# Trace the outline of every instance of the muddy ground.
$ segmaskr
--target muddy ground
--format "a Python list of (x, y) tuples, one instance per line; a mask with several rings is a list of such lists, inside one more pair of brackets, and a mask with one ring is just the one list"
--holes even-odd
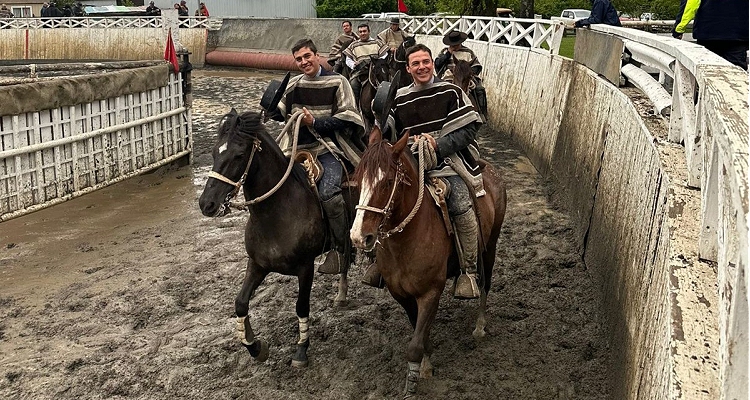
[[(211, 164), (210, 151), (217, 119), (232, 106), (240, 110), (255, 109), (267, 80), (280, 75), (257, 71), (213, 70), (196, 72), (194, 79), (194, 165), (141, 176), (58, 206), (0, 224), (0, 399), (176, 398), (191, 399), (373, 399), (401, 397), (406, 373), (405, 350), (411, 330), (404, 312), (386, 292), (361, 285), (362, 267), (352, 268), (349, 305), (335, 308), (336, 277), (317, 275), (312, 293), (310, 367), (300, 370), (289, 366), (297, 336), (297, 323), (294, 311), (297, 289), (296, 279), (277, 275), (269, 276), (250, 303), (255, 333), (271, 342), (271, 356), (263, 365), (254, 361), (234, 339), (234, 298), (240, 287), (246, 261), (242, 232), (246, 216), (238, 211), (218, 220), (201, 216), (196, 202)], [(471, 336), (476, 312), (474, 302), (453, 300), (445, 291), (433, 330), (435, 377), (419, 382), (419, 399), (608, 399), (609, 355), (597, 304), (598, 292), (574, 244), (572, 222), (548, 197), (549, 190), (533, 167), (508, 136), (483, 128), (480, 141), (485, 155), (503, 174), (508, 184), (508, 212), (500, 240), (492, 288), (488, 299), (488, 336), (479, 342)]]

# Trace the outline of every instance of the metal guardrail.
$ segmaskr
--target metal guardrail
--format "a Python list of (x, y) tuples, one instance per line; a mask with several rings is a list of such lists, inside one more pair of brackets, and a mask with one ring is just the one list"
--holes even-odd
[(467, 33), (471, 39), (488, 42), (535, 48), (541, 48), (549, 50), (551, 54), (558, 54), (564, 26), (561, 22), (548, 20), (487, 17), (456, 16), (431, 17), (406, 17), (402, 18), (405, 30), (415, 34), (442, 35), (454, 29)]

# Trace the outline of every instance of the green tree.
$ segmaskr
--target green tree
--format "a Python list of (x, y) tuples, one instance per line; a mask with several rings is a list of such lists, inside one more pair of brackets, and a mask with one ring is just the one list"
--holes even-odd
[(436, 3), (438, 11), (447, 12), (451, 14), (460, 15), (485, 16), (494, 16), (497, 5), (497, 0), (437, 0)]

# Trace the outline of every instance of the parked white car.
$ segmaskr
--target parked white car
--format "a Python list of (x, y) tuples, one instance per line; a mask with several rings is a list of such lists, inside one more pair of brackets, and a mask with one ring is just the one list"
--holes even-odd
[(580, 19), (588, 18), (590, 15), (590, 10), (580, 9), (564, 9), (561, 14), (561, 18), (567, 18), (576, 21)]
[(381, 13), (369, 13), (363, 14), (359, 17), (366, 19), (378, 19), (387, 20), (394, 17), (404, 18), (405, 17), (409, 17), (409, 15), (404, 13), (396, 12), (385, 12)]

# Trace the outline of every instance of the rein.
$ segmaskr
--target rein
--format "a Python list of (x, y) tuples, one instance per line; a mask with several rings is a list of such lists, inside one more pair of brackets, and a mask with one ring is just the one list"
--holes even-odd
[(399, 160), (394, 184), (386, 207), (382, 209), (365, 205), (358, 205), (354, 208), (377, 213), (383, 215), (383, 219), (378, 229), (378, 233), (379, 239), (386, 239), (394, 234), (402, 232), (405, 227), (413, 218), (421, 206), (424, 192), (424, 164), (425, 166), (424, 156), (426, 148), (429, 144), (426, 139), (421, 138), (417, 141), (419, 149), (418, 169), (419, 179), (419, 188), (418, 197), (413, 208), (404, 220), (394, 228), (384, 232), (383, 227), (385, 223), (391, 215), (396, 190), (400, 183), (405, 182), (406, 177), (403, 168), (403, 163)]
[(277, 184), (266, 193), (251, 200), (242, 202), (238, 201), (233, 202), (229, 201), (236, 196), (245, 182), (256, 151), (261, 151), (260, 140), (254, 137), (254, 139), (250, 157), (243, 174), (238, 182), (234, 182), (219, 173), (211, 170), (208, 175), (209, 176), (229, 184), (236, 188), (228, 194), (225, 200), (225, 204), (240, 210), (246, 210), (247, 206), (256, 204), (266, 199), (275, 193), (285, 182), (289, 176), (294, 165), (300, 126), (305, 113), (301, 110), (294, 113), (287, 122), (280, 134), (278, 140), (288, 133), (294, 123), (294, 130), (292, 150), (289, 163), (284, 175)]

